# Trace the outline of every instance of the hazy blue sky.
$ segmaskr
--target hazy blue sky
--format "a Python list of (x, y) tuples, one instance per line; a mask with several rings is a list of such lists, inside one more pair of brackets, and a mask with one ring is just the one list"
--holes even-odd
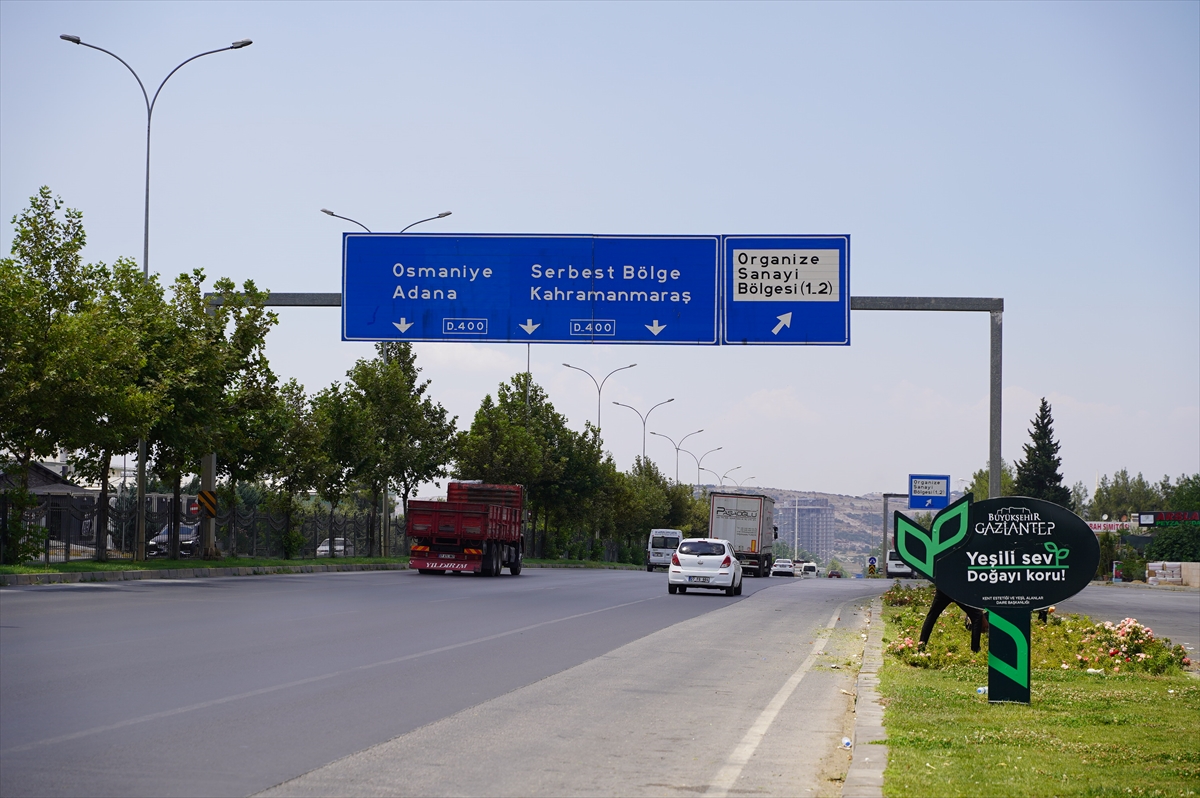
[[(196, 267), (279, 291), (339, 291), (342, 223), (318, 213), (324, 206), (385, 231), (449, 208), (453, 217), (424, 227), (429, 231), (616, 234), (827, 233), (852, 235), (852, 295), (1004, 297), (1004, 458), (1018, 459), (1040, 396), (1052, 402), (1067, 480), (1087, 483), (1123, 467), (1154, 477), (1200, 471), (1200, 4), (1195, 2), (882, 4), (126, 3), (23, 3), (0, 4), (0, 249), (8, 252), (12, 218), (43, 183), (84, 213), (90, 261), (141, 255), (145, 109), (135, 81), (115, 59), (58, 39), (69, 32), (123, 56), (152, 87), (188, 56), (249, 37), (255, 45), (188, 64), (164, 88), (154, 122), (150, 265), (167, 278)], [(848, 493), (903, 489), (909, 472), (950, 473), (956, 480), (987, 463), (987, 314), (855, 313), (849, 348), (534, 346), (531, 371), (575, 429), (596, 415), (596, 388), (563, 360), (600, 373), (637, 361), (605, 386), (603, 436), (622, 469), (641, 451), (641, 422), (613, 399), (642, 408), (675, 397), (651, 416), (650, 428), (676, 437), (704, 427), (686, 446), (697, 454), (722, 446), (704, 465), (757, 485)], [(526, 364), (522, 345), (421, 344), (415, 348), (434, 395), (467, 425), (483, 396)], [(340, 377), (371, 345), (340, 342), (337, 310), (284, 310), (268, 347), (275, 370), (315, 390)], [(675, 450), (652, 436), (647, 453), (673, 476)], [(696, 467), (684, 454), (682, 478)]]

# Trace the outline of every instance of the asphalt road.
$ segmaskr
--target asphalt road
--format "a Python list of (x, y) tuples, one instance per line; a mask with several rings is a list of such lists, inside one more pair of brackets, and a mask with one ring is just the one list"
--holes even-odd
[[(745, 683), (747, 701), (758, 702), (792, 672), (835, 608), (885, 589), (883, 581), (748, 579), (742, 598), (705, 594), (667, 597), (663, 573), (529, 569), (519, 577), (422, 576), (412, 572), (378, 572), (62, 585), (0, 590), (0, 792), (4, 795), (245, 795), (273, 787), (346, 757), (453, 718), (464, 709), (486, 705), (581, 666), (629, 656), (629, 643), (662, 639), (676, 652), (671, 678), (685, 678), (689, 662), (704, 662), (717, 640), (726, 672), (742, 659), (774, 663), (769, 681)], [(536, 771), (541, 764), (534, 758), (512, 766)], [(731, 613), (740, 613), (742, 628), (726, 628)], [(825, 703), (826, 714), (845, 710), (841, 703)], [(768, 648), (790, 645), (787, 658)], [(620, 739), (623, 727), (615, 719), (611, 733)], [(823, 740), (838, 731), (826, 722)]]

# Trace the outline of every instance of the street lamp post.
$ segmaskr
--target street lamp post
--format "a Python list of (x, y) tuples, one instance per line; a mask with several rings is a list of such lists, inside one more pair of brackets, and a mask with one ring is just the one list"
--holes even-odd
[(679, 454), (682, 445), (686, 438), (704, 431), (700, 429), (683, 436), (677, 444), (672, 438), (666, 435), (652, 431), (648, 434), (653, 434), (657, 436), (662, 437), (670, 441), (676, 452), (676, 484), (679, 484)]
[[(388, 493), (389, 487), (385, 486), (382, 499), (383, 510), (381, 520), (381, 527), (380, 556), (386, 556), (390, 555), (390, 516), (388, 511), (389, 505)], [(341, 215), (322, 207), (321, 212), (329, 216), (350, 222), (362, 228), (369, 233), (373, 232), (366, 225), (354, 219)], [(418, 224), (447, 217), (452, 215), (452, 211), (445, 211), (430, 217), (413, 222), (401, 230), (400, 235)], [(385, 364), (389, 360), (386, 349), (384, 354)], [(331, 546), (331, 558), (333, 555), (333, 550)]]
[(645, 415), (641, 414), (637, 409), (629, 405), (614, 401), (613, 404), (631, 409), (638, 415), (642, 422), (643, 426), (643, 440), (642, 457), (645, 461), (646, 453), (646, 426), (648, 418), (652, 411), (658, 407), (674, 401), (674, 397), (652, 406)]
[[(742, 466), (740, 465), (730, 469), (721, 476), (721, 485), (724, 486), (724, 479), (731, 473), (742, 468)], [(730, 480), (735, 482), (736, 485), (736, 480)]]
[[(150, 197), (150, 155), (152, 114), (159, 95), (168, 80), (186, 64), (205, 56), (225, 51), (241, 49), (252, 44), (250, 38), (233, 42), (230, 46), (199, 53), (178, 64), (163, 80), (151, 99), (141, 78), (126, 61), (107, 49), (82, 41), (78, 35), (62, 34), (59, 39), (108, 54), (123, 64), (135, 78), (143, 94), (147, 113), (144, 212), (143, 270), (144, 279), (148, 281), (148, 249)], [(138, 442), (136, 550), (135, 560), (145, 560), (145, 525), (146, 521), (145, 490), (147, 443), (143, 436)]]
[(739, 481), (733, 480), (740, 490), (744, 484), (757, 478), (755, 476), (751, 476)]
[(597, 388), (598, 393), (597, 406), (597, 423), (596, 425), (598, 432), (600, 428), (600, 414), (602, 389), (608, 378), (617, 372), (635, 367), (637, 363), (615, 369), (598, 382), (592, 374), (586, 370), (579, 367), (573, 366), (567, 363), (563, 363), (564, 366), (585, 373), (593, 382)]
[[(720, 450), (724, 447), (717, 447), (714, 449), (710, 450), (697, 458), (695, 454), (685, 449), (681, 450), (687, 453), (695, 459), (697, 463), (697, 480), (696, 484), (698, 484), (699, 480), (702, 462), (709, 454)], [(711, 469), (702, 469), (704, 470), (708, 470), (716, 476), (720, 476), (715, 473), (717, 472), (712, 472)]]

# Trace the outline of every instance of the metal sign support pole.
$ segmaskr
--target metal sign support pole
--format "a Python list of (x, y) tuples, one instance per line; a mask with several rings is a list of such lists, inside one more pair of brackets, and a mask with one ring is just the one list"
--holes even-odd
[[(202, 510), (200, 526), (201, 536), (201, 550), (203, 559), (217, 559), (219, 554), (216, 548), (215, 537), (215, 517)], [(215, 491), (216, 461), (216, 453), (211, 453), (201, 458), (201, 470), (200, 491)]]
[(940, 297), (859, 297), (851, 296), (851, 310), (904, 311), (989, 312), (991, 321), (990, 330), (990, 389), (989, 440), (989, 498), (998, 498), (1001, 493), (1001, 465), (1002, 337), (1002, 322), (1004, 302), (1001, 298)]

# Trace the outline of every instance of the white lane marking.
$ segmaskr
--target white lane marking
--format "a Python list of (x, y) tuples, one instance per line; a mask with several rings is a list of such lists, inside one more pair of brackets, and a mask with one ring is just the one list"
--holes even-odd
[(386, 660), (357, 666), (341, 670), (262, 688), (177, 708), (149, 714), (106, 725), (41, 740), (2, 750), (3, 755), (24, 752), (41, 746), (55, 744), (207, 708), (356, 673), (405, 662), (478, 644), (533, 630), (562, 622), (569, 621), (662, 598), (662, 595), (624, 603), (533, 624), (515, 629)]
[[(770, 726), (782, 708), (823, 650), (829, 638), (826, 634), (816, 641), (813, 649), (800, 666), (784, 684), (767, 705), (730, 755), (726, 763), (718, 772), (704, 794), (724, 798), (733, 786), (761, 742)], [(835, 627), (845, 603), (838, 605), (825, 628), (830, 631)]]

